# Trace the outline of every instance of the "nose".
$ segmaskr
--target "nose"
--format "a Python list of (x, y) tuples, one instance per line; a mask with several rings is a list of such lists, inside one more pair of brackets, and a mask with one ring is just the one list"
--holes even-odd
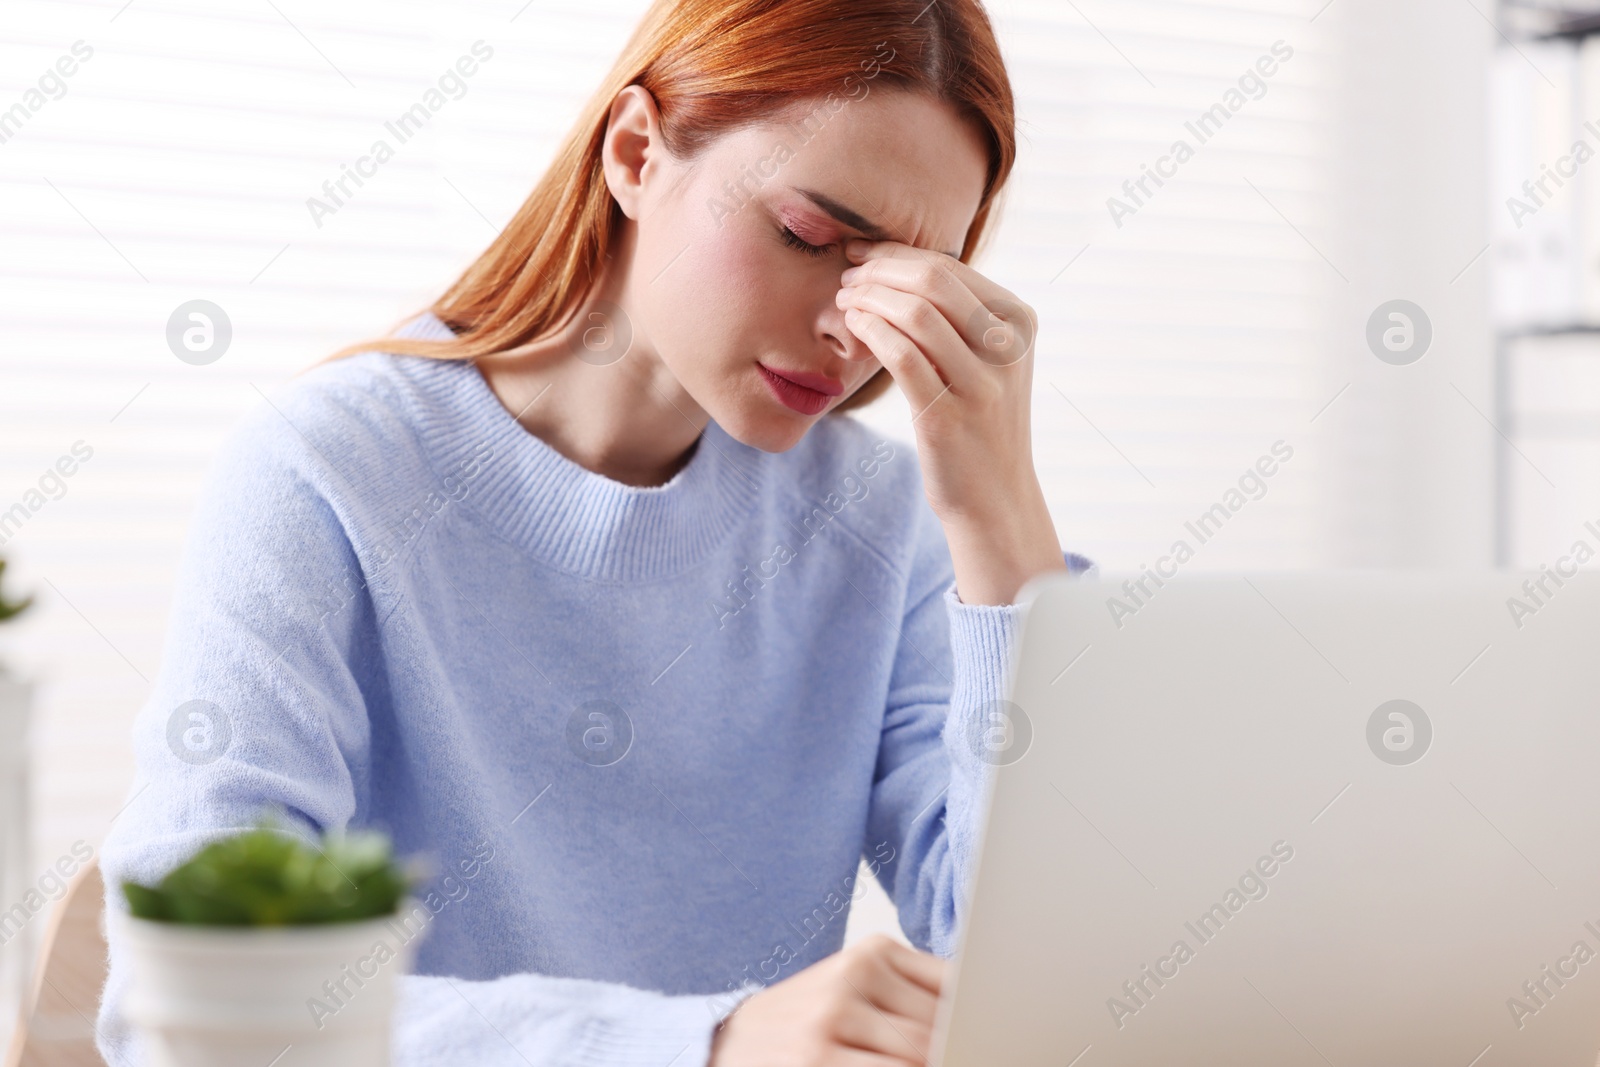
[(845, 321), (845, 311), (837, 307), (833, 293), (830, 293), (819, 323), (819, 331), (829, 350), (847, 361), (854, 363), (873, 358), (872, 349), (851, 331)]

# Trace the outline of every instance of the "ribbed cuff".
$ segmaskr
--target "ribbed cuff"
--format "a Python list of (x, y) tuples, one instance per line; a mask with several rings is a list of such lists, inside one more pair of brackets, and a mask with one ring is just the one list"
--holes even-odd
[(960, 601), (954, 582), (945, 589), (944, 601), (949, 618), (953, 672), (949, 712), (945, 728), (950, 747), (961, 768), (978, 779), (984, 772), (983, 743), (985, 725), (996, 703), (1006, 698), (1023, 610), (1020, 605), (973, 605)]
[[(986, 765), (994, 761), (994, 754), (983, 751), (982, 740), (992, 727), (997, 703), (1007, 699), (1015, 666), (1021, 622), (1026, 610), (1021, 604), (988, 605), (962, 603), (954, 581), (944, 590), (944, 601), (950, 620), (953, 669), (950, 710), (945, 729), (959, 766), (979, 780), (983, 777)], [(1072, 577), (1098, 577), (1098, 567), (1092, 559), (1068, 551), (1063, 556)]]
[(952, 704), (956, 704), (958, 697), (969, 707), (1005, 697), (1011, 657), (1014, 653), (1024, 608), (1016, 604), (994, 605), (967, 604), (960, 600), (956, 586), (953, 582), (945, 589), (944, 600), (951, 624), (951, 648), (956, 677), (953, 681)]
[(716, 1026), (738, 1003), (761, 987), (755, 986), (736, 994), (643, 997), (629, 1001), (627, 1018), (598, 1018), (586, 1029), (574, 1062), (595, 1067), (707, 1067)]

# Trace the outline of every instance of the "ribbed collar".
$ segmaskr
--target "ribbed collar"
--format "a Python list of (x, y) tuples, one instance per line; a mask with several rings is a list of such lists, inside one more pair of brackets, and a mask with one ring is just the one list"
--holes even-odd
[[(709, 422), (688, 463), (660, 487), (632, 487), (582, 467), (521, 426), (500, 402), (477, 367), (468, 362), (397, 356), (399, 370), (423, 395), (417, 411), (418, 432), (439, 474), (465, 471), (488, 446), (493, 455), (480, 460), (463, 500), (512, 542), (545, 563), (572, 574), (605, 581), (637, 581), (676, 575), (708, 557), (756, 507), (766, 454), (731, 437), (714, 420)], [(429, 312), (397, 330), (397, 336), (436, 339), (452, 336), (449, 327)]]

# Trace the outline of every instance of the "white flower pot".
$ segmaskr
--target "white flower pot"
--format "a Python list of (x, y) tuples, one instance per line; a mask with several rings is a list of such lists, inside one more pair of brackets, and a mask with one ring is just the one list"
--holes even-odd
[(114, 910), (130, 965), (130, 982), (123, 1011), (142, 1036), (151, 1067), (388, 1067), (392, 1016), (399, 976), (410, 970), (413, 940), (388, 917), (358, 922), (270, 928), (208, 927), (142, 920)]
[[(31, 853), (31, 822), (29, 806), (28, 743), (33, 687), (0, 669), (0, 909), (9, 908), (25, 898), (34, 863)], [(10, 937), (0, 937), (0, 1012), (14, 1013), (24, 990), (35, 933), (32, 922)]]

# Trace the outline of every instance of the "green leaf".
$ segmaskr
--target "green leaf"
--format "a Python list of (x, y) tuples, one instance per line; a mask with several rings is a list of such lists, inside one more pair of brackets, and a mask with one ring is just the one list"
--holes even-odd
[(6, 621), (20, 614), (34, 602), (31, 595), (18, 602), (7, 601), (3, 592), (3, 579), (6, 561), (0, 558), (0, 622)]
[(395, 862), (388, 836), (371, 831), (325, 836), (314, 846), (296, 834), (264, 820), (254, 828), (210, 843), (152, 887), (125, 881), (122, 889), (135, 917), (206, 926), (282, 926), (359, 921), (393, 914), (415, 880)]
[(123, 881), (122, 888), (129, 905), (131, 913), (140, 918), (155, 920), (165, 920), (171, 917), (166, 913), (165, 899), (159, 892), (129, 881)]

